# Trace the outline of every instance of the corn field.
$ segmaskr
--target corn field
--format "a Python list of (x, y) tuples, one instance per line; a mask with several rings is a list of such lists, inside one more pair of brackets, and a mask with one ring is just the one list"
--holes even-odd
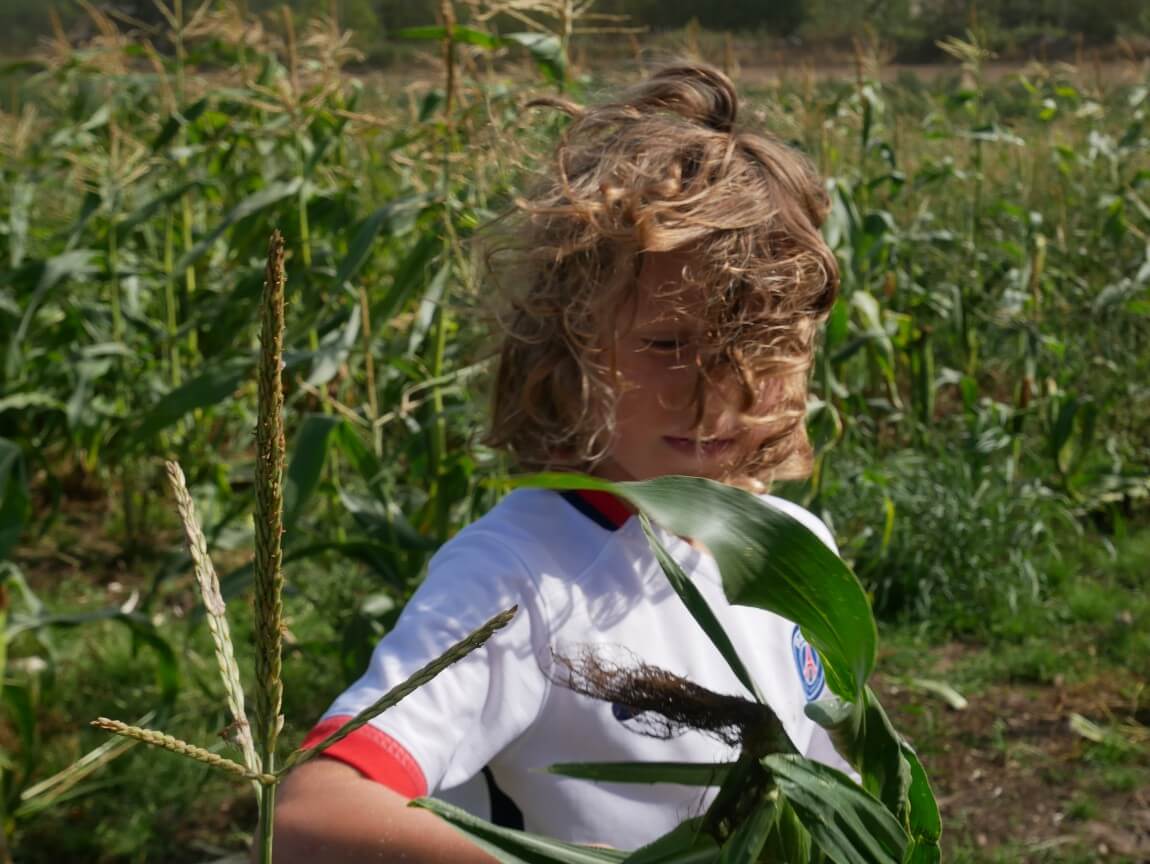
[[(182, 466), (235, 628), (245, 679), (259, 628), (245, 602), (263, 562), (249, 558), (265, 518), (252, 518), (258, 478), (256, 386), (268, 236), (278, 229), (286, 248), (282, 372), (286, 433), (281, 510), (284, 626), (281, 757), (363, 664), (374, 642), (394, 621), (436, 547), (494, 503), (511, 483), (504, 459), (481, 444), (490, 335), (475, 234), (507, 208), (561, 128), (521, 107), (530, 95), (559, 92), (590, 100), (606, 82), (638, 78), (642, 56), (623, 68), (587, 71), (570, 66), (570, 26), (499, 35), (479, 21), (414, 28), (399, 35), (426, 51), (408, 76), (361, 69), (349, 38), (331, 19), (249, 21), (232, 5), (169, 9), (169, 31), (152, 40), (92, 8), (97, 36), (81, 46), (62, 37), (0, 71), (0, 515), (3, 860), (203, 861), (242, 849), (256, 821), (245, 788), (86, 727), (100, 714), (203, 742), (237, 713), (215, 678), (213, 611), (194, 592), (200, 567), (169, 502), (167, 459)], [(990, 81), (987, 51), (973, 32), (943, 44), (954, 63), (931, 81), (883, 76), (878, 46), (859, 45), (852, 79), (821, 79), (809, 71), (738, 82), (751, 107), (742, 123), (771, 131), (807, 152), (826, 179), (833, 209), (824, 231), (842, 266), (843, 282), (813, 375), (808, 420), (818, 459), (812, 480), (781, 490), (825, 518), (880, 621), (922, 622), (934, 634), (972, 636), (1048, 591), (1043, 558), (1145, 519), (1150, 488), (1150, 61), (1133, 60), (1104, 74), (1085, 66), (1034, 64)], [(230, 757), (250, 784), (275, 762), (276, 733), (227, 731), (206, 749)], [(215, 804), (184, 813), (163, 786)], [(280, 710), (275, 699), (254, 710), (265, 727)]]

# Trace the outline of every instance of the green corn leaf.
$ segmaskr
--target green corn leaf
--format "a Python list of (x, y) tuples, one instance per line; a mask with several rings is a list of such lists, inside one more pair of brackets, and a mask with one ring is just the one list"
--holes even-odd
[(180, 273), (196, 262), (232, 225), (256, 213), (266, 209), (288, 198), (297, 195), (304, 180), (298, 177), (291, 180), (274, 182), (245, 198), (228, 211), (220, 222), (210, 231), (183, 254), (173, 268), (173, 272)]
[(671, 831), (647, 845), (636, 850), (625, 859), (626, 864), (711, 864), (719, 859), (720, 847), (714, 838), (703, 831), (704, 817), (696, 817), (682, 823)]
[(728, 635), (695, 584), (690, 580), (655, 535), (647, 518), (642, 516), (642, 526), (645, 534), (665, 575), (682, 601), (741, 682), (760, 704), (767, 705), (766, 700), (743, 663)]
[(0, 399), (0, 414), (9, 411), (22, 411), (30, 409), (40, 409), (64, 412), (67, 407), (56, 397), (42, 391), (13, 393)]
[(21, 633), (51, 628), (70, 628), (103, 622), (113, 622), (123, 625), (132, 634), (133, 644), (144, 644), (155, 652), (157, 660), (156, 674), (164, 702), (170, 704), (178, 693), (181, 681), (177, 655), (170, 642), (162, 636), (149, 618), (137, 612), (129, 612), (117, 607), (105, 607), (100, 609), (74, 613), (52, 613), (40, 610), (33, 613), (12, 613), (4, 636), (9, 642)]
[(577, 845), (523, 832), (497, 827), (459, 808), (432, 798), (417, 798), (409, 805), (432, 811), (466, 834), (472, 841), (502, 864), (599, 864), (603, 862), (621, 862), (627, 859), (627, 853), (616, 850)]
[(938, 845), (913, 839), (909, 842), (901, 864), (941, 864), (941, 851)]
[(22, 532), (29, 504), (25, 463), (21, 449), (12, 441), (0, 437), (0, 561), (4, 560), (8, 552), (19, 539)]
[[(29, 817), (65, 800), (64, 796), (85, 778), (136, 746), (137, 741), (123, 738), (110, 738), (55, 774), (22, 790), (20, 794), (20, 805), (13, 814), (19, 819)], [(134, 725), (145, 726), (154, 720), (155, 712), (150, 711), (137, 720)]]
[(566, 79), (567, 63), (561, 40), (554, 34), (530, 32), (510, 33), (503, 37), (504, 42), (519, 45), (527, 49), (546, 78), (552, 82), (561, 83)]
[(807, 705), (805, 710), (808, 717), (828, 729), (837, 749), (860, 774), (864, 788), (883, 802), (891, 813), (903, 820), (906, 816), (912, 779), (911, 765), (902, 754), (904, 744), (871, 688), (867, 687), (861, 700), (852, 704), (825, 698)]
[(702, 478), (672, 477), (617, 484), (586, 476), (570, 474), (541, 474), (519, 479), (516, 484), (568, 489), (583, 488), (601, 489), (623, 497), (664, 528), (676, 534), (701, 541), (716, 558), (729, 601), (768, 609), (800, 625), (802, 632), (819, 653), (824, 665), (828, 686), (836, 694), (850, 702), (859, 698), (876, 660), (877, 631), (864, 590), (846, 564), (803, 524), (742, 490)]
[(803, 826), (795, 810), (785, 798), (781, 798), (779, 805), (779, 814), (773, 830), (768, 837), (759, 859), (763, 862), (803, 862), (803, 864), (824, 864), (824, 855), (818, 850), (812, 850), (811, 835)]
[[(450, 34), (452, 41), (472, 45), (490, 50), (500, 47), (501, 41), (498, 36), (472, 28), (457, 25), (451, 28)], [(448, 37), (448, 29), (443, 26), (431, 26), (407, 27), (394, 32), (394, 38), (411, 41), (445, 41)]]
[(901, 864), (907, 844), (907, 837), (898, 822), (880, 801), (869, 795), (844, 774), (829, 767), (797, 756), (770, 755), (761, 762), (773, 776), (780, 791), (791, 805), (816, 846), (837, 864)]
[(937, 864), (940, 858), (939, 842), (942, 829), (940, 813), (926, 773), (913, 748), (904, 742), (901, 747), (902, 754), (910, 766), (911, 780), (908, 795), (909, 812), (907, 817), (912, 843), (908, 851), (911, 856), (907, 861), (916, 864)]
[(757, 861), (768, 841), (769, 836), (776, 827), (780, 814), (781, 800), (777, 789), (771, 789), (757, 805), (753, 811), (735, 830), (723, 846), (719, 864), (741, 864)]
[(300, 516), (306, 509), (319, 483), (327, 456), (332, 431), (344, 423), (343, 419), (330, 415), (310, 414), (305, 416), (297, 432), (292, 446), (284, 483), (284, 534), (290, 534)]
[(546, 770), (551, 773), (563, 776), (600, 782), (643, 784), (662, 783), (704, 787), (720, 785), (725, 779), (733, 763), (712, 764), (669, 762), (618, 762), (614, 763), (562, 763), (549, 766)]
[(401, 548), (412, 550), (432, 551), (438, 547), (438, 543), (433, 539), (420, 534), (393, 503), (379, 498), (358, 495), (341, 490), (339, 494), (340, 500), (364, 531), (375, 538), (387, 538)]
[(74, 249), (46, 259), (29, 261), (21, 268), (8, 277), (16, 281), (17, 285), (34, 286), (19, 323), (9, 343), (5, 361), (5, 377), (11, 382), (20, 370), (23, 343), (40, 307), (54, 289), (69, 279), (84, 279), (97, 271), (96, 251), (89, 249)]
[(317, 349), (313, 352), (311, 369), (306, 381), (308, 386), (319, 387), (331, 381), (339, 372), (361, 335), (361, 307), (357, 304), (352, 306), (342, 327), (334, 328), (326, 334)]
[(435, 314), (443, 302), (452, 268), (450, 259), (444, 261), (441, 267), (428, 284), (419, 304), (415, 318), (410, 328), (406, 355), (412, 358), (419, 350), (435, 318)]
[[(408, 586), (400, 576), (400, 569), (394, 545), (373, 540), (351, 540), (347, 541), (325, 542), (293, 547), (284, 551), (283, 564), (334, 553), (362, 563), (398, 592), (408, 590)], [(253, 566), (250, 561), (220, 577), (220, 592), (225, 603), (241, 595), (251, 586), (253, 578)], [(188, 617), (191, 623), (199, 622), (204, 617), (204, 608), (201, 601)]]
[(146, 442), (194, 410), (213, 406), (230, 397), (250, 375), (255, 361), (254, 357), (233, 357), (210, 366), (195, 378), (166, 394), (140, 417), (131, 430), (129, 440), (135, 444)]
[(361, 224), (337, 270), (335, 281), (336, 286), (342, 286), (352, 280), (369, 258), (373, 246), (380, 233), (395, 234), (399, 216), (412, 216), (428, 203), (428, 195), (412, 195), (389, 203), (377, 209)]
[[(164, 395), (140, 417), (127, 433), (129, 446), (137, 446), (148, 441), (158, 433), (193, 411), (215, 405), (231, 396), (244, 382), (250, 379), (255, 356), (225, 358), (211, 365), (197, 377)], [(294, 352), (285, 354), (284, 372), (291, 371), (315, 356), (310, 352)]]
[(135, 228), (146, 223), (157, 214), (178, 201), (191, 190), (202, 187), (203, 183), (199, 181), (189, 181), (170, 188), (151, 198), (116, 224), (116, 233), (119, 240), (123, 241)]
[(1073, 431), (1074, 422), (1079, 406), (1078, 400), (1072, 396), (1060, 404), (1049, 434), (1049, 441), (1050, 451), (1056, 462), (1061, 472), (1067, 473), (1069, 469), (1068, 445)]
[(10, 202), (8, 217), (8, 259), (7, 266), (12, 269), (20, 268), (26, 253), (29, 227), (29, 217), (36, 190), (36, 185), (26, 179), (17, 179), (9, 185)]
[(151, 146), (152, 152), (156, 153), (166, 147), (176, 136), (181, 128), (194, 124), (207, 108), (210, 97), (205, 96), (193, 103), (182, 111), (173, 112), (165, 122)]
[(351, 464), (368, 486), (378, 497), (382, 497), (383, 493), (380, 483), (385, 473), (384, 466), (373, 450), (363, 440), (354, 428), (345, 422), (334, 430), (335, 437), (333, 442), (339, 451)]
[(372, 306), (371, 319), (375, 326), (382, 327), (401, 311), (422, 285), (426, 284), (424, 274), (429, 265), (439, 254), (442, 247), (442, 240), (435, 232), (428, 232), (423, 234), (399, 264), (393, 278), (392, 285), (379, 303)]

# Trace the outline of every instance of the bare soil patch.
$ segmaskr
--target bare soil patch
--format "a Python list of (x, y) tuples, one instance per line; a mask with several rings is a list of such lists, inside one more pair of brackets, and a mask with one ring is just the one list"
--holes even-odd
[[(1150, 731), (1145, 684), (1127, 673), (1068, 685), (996, 684), (968, 696), (968, 708), (956, 711), (937, 698), (878, 677), (876, 688), (896, 725), (918, 749), (931, 778), (944, 819), (944, 854), (951, 861), (961, 849), (977, 860), (1058, 861), (1065, 854), (1078, 855), (1078, 859), (1150, 862), (1150, 751), (1141, 735), (1129, 735), (1129, 729)], [(1072, 730), (1070, 716), (1077, 713), (1100, 725), (1127, 729), (1130, 749), (1098, 745)]]

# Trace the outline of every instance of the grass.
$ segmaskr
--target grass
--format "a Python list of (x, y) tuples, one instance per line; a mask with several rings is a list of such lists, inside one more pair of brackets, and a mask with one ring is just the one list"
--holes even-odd
[[(1107, 861), (1137, 861), (1141, 852), (1122, 851), (1129, 842), (1129, 820), (1140, 812), (1134, 796), (1147, 794), (1150, 758), (1146, 735), (1150, 644), (1142, 637), (1150, 620), (1150, 527), (1135, 522), (1120, 539), (1088, 534), (1085, 542), (1066, 544), (1048, 561), (1051, 589), (1042, 599), (989, 623), (979, 639), (957, 643), (905, 625), (884, 628), (880, 669), (886, 688), (919, 676), (947, 682), (971, 702), (966, 712), (954, 712), (938, 699), (902, 685), (894, 711), (921, 753), (940, 797), (948, 828), (944, 838), (948, 860), (987, 864), (1010, 861), (1062, 864), (1100, 860), (1099, 844), (1111, 837)], [(1068, 722), (1072, 713), (1083, 713), (1114, 735), (1099, 743), (1074, 734)], [(1048, 804), (1041, 823), (1028, 822), (1038, 801)], [(994, 788), (1002, 789), (1005, 797), (995, 800)]]

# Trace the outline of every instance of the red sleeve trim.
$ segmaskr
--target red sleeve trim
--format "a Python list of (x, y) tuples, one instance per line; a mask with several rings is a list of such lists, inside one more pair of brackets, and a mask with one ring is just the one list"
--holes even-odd
[[(367, 777), (408, 798), (422, 797), (428, 793), (428, 786), (420, 766), (407, 750), (390, 736), (367, 723), (324, 751), (322, 755), (331, 757), (350, 765)], [(351, 716), (333, 716), (322, 721), (310, 731), (300, 749), (311, 748), (343, 726)]]

